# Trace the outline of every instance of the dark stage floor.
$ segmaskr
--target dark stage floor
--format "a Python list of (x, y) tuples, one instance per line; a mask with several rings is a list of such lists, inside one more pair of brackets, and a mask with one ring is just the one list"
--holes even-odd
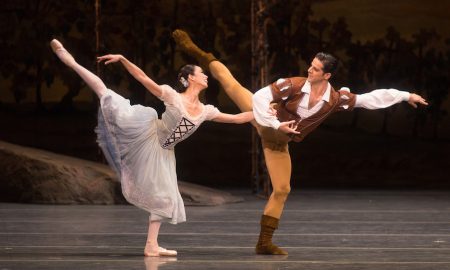
[[(265, 201), (245, 195), (246, 202), (216, 207), (187, 207), (188, 222), (180, 225), (163, 224), (159, 243), (164, 247), (178, 249), (179, 257), (171, 259), (143, 258), (142, 253), (146, 238), (147, 222), (146, 213), (132, 206), (60, 206), (46, 205), (0, 204), (0, 269), (147, 269), (348, 269), (450, 269), (450, 191), (436, 192), (420, 191), (293, 191), (288, 201), (281, 225), (273, 241), (288, 249), (289, 256), (262, 256), (253, 254), (259, 230), (259, 220)], [(239, 191), (234, 193), (240, 196), (246, 192)]]

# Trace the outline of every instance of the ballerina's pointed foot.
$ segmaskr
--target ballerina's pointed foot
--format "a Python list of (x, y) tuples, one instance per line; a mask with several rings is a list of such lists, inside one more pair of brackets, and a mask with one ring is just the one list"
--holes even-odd
[(73, 57), (63, 46), (57, 39), (53, 39), (50, 43), (50, 45), (54, 53), (59, 57), (62, 62), (69, 66), (76, 61), (75, 60)]
[(144, 249), (144, 255), (147, 257), (154, 257), (171, 256), (177, 256), (177, 251), (173, 250), (170, 250), (160, 247), (159, 246), (157, 251), (145, 251)]

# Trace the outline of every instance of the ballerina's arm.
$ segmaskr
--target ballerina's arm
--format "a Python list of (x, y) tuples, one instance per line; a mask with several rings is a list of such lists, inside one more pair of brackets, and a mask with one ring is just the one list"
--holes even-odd
[(159, 97), (162, 95), (162, 91), (161, 87), (150, 78), (138, 67), (123, 56), (124, 55), (117, 54), (110, 54), (98, 57), (97, 56), (97, 61), (100, 62), (105, 61), (105, 65), (112, 63), (119, 62), (123, 65), (132, 76), (137, 80), (150, 92), (157, 97)]
[(253, 112), (251, 111), (249, 112), (245, 112), (237, 114), (233, 114), (219, 113), (216, 117), (212, 119), (212, 121), (217, 122), (225, 123), (229, 123), (240, 124), (249, 122), (253, 120), (254, 119)]

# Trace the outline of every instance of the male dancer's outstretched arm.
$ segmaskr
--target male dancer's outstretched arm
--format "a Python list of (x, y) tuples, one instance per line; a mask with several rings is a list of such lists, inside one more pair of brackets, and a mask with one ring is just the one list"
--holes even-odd
[[(362, 108), (371, 110), (387, 108), (398, 103), (405, 101), (413, 107), (418, 108), (417, 104), (428, 105), (425, 99), (417, 94), (390, 88), (392, 89), (377, 89), (364, 94), (356, 95), (355, 108)], [(273, 110), (270, 105), (273, 101), (273, 96), (270, 87), (264, 87), (256, 92), (253, 96), (253, 106), (255, 119), (260, 125), (280, 130), (288, 134), (299, 134), (280, 126), (280, 121), (276, 116), (276, 111)], [(341, 88), (341, 91), (351, 91), (347, 88)], [(292, 124), (291, 124), (294, 130), (296, 127)]]

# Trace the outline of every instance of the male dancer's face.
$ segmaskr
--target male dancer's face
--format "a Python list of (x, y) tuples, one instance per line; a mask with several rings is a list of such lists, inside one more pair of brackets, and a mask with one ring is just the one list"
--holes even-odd
[(308, 81), (312, 84), (316, 83), (321, 82), (324, 80), (328, 80), (330, 78), (331, 74), (329, 73), (325, 73), (323, 70), (323, 64), (319, 59), (315, 58), (314, 58), (308, 70)]

